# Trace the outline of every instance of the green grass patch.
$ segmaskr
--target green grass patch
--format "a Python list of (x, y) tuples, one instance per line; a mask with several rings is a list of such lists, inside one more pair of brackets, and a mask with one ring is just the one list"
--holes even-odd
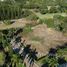
[(30, 25), (26, 25), (23, 29), (23, 35), (25, 35), (31, 32), (32, 32), (31, 26)]
[(54, 23), (53, 19), (40, 19), (39, 23), (42, 24), (43, 23), (47, 25), (49, 27), (54, 28)]

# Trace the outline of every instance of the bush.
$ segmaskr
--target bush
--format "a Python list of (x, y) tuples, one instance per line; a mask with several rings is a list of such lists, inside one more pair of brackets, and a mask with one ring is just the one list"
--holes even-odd
[(46, 9), (40, 9), (40, 13), (43, 14), (49, 13), (48, 12), (48, 10)]
[(9, 25), (13, 23), (15, 23), (9, 20), (4, 20), (4, 24)]
[(49, 11), (49, 13), (55, 13), (59, 12), (58, 8), (57, 8), (53, 6), (52, 6)]
[(67, 18), (66, 20), (67, 17), (64, 17), (59, 15), (55, 15), (54, 18), (54, 25), (55, 29), (62, 32), (66, 32), (67, 30), (67, 25), (66, 27), (67, 23)]
[(38, 17), (37, 17), (33, 12), (31, 15), (27, 17), (27, 18), (31, 20), (36, 20), (40, 18)]
[(45, 6), (41, 7), (40, 6), (39, 10), (41, 14), (45, 14), (48, 13), (48, 8), (46, 6), (44, 7)]
[(30, 15), (31, 13), (32, 12), (26, 9), (24, 10), (23, 11), (23, 17), (26, 17)]

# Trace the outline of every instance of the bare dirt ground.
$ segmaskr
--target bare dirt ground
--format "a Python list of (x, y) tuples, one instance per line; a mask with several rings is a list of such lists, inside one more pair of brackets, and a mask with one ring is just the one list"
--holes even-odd
[(41, 25), (38, 25), (32, 28), (33, 30), (33, 32), (29, 33), (27, 36), (23, 37), (26, 41), (24, 42), (31, 45), (31, 48), (34, 48), (32, 49), (36, 48), (39, 54), (39, 56), (46, 55), (48, 52), (50, 48), (56, 48), (58, 46), (62, 46), (64, 42), (65, 44), (67, 41), (67, 37), (63, 35), (63, 33), (53, 30), (55, 29), (47, 28), (48, 27), (44, 24), (39, 24)]

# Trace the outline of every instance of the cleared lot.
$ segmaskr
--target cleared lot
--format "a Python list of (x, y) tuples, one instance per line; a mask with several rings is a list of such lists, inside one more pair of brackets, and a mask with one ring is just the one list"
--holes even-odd
[(36, 48), (39, 53), (40, 56), (42, 56), (48, 53), (51, 47), (52, 48), (56, 48), (58, 46), (62, 46), (63, 44), (63, 43), (67, 42), (67, 37), (63, 35), (63, 33), (53, 30), (55, 29), (49, 28), (44, 24), (41, 24), (36, 26), (32, 29), (34, 30), (28, 34), (28, 32), (26, 36), (23, 36), (26, 41), (27, 44), (30, 44), (32, 49), (35, 49)]

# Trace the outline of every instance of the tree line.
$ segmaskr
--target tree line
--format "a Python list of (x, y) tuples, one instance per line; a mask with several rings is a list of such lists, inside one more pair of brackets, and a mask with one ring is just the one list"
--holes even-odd
[(19, 6), (15, 4), (11, 5), (11, 4), (2, 3), (1, 5), (0, 3), (0, 20), (4, 20), (4, 19), (6, 20), (11, 19), (15, 19), (23, 17), (22, 16), (22, 10)]

